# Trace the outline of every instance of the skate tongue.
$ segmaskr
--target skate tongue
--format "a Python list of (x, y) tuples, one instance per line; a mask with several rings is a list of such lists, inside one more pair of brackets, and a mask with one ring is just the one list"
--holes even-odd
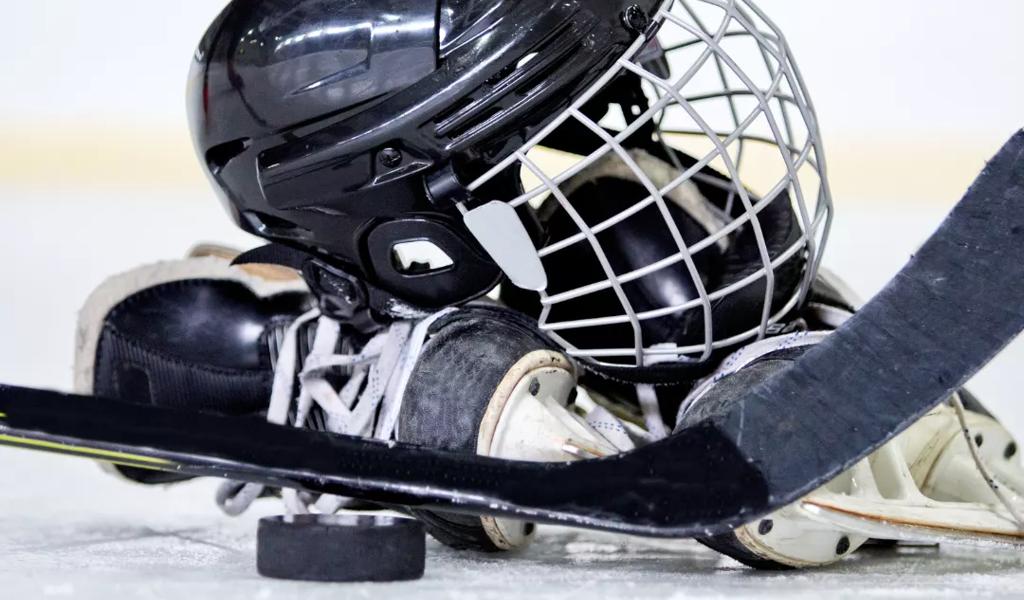
[(252, 276), (268, 282), (301, 282), (302, 278), (298, 271), (280, 264), (243, 260), (239, 260), (243, 253), (234, 248), (214, 243), (199, 243), (189, 250), (187, 254), (188, 258), (199, 258), (212, 257), (227, 261)]
[(274, 265), (287, 268), (297, 272), (301, 271), (305, 262), (310, 258), (310, 254), (279, 244), (271, 243), (240, 253), (235, 253), (231, 265)]

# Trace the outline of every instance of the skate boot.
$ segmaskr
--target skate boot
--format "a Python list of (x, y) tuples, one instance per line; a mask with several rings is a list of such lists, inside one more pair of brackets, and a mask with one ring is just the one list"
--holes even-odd
[[(398, 441), (447, 450), (523, 461), (569, 461), (610, 455), (629, 450), (648, 438), (642, 428), (613, 414), (614, 407), (605, 408), (576, 386), (576, 367), (533, 327), (532, 321), (504, 307), (484, 303), (443, 311), (414, 322), (396, 322), (347, 355), (335, 350), (339, 324), (331, 319), (319, 316), (311, 351), (299, 365), (295, 355), (280, 354), (267, 419), (281, 424), (282, 415), (291, 414), (290, 424), (308, 423), (316, 413), (322, 428), (332, 432)], [(510, 519), (461, 515), (431, 510), (409, 509), (435, 538), (451, 547), (489, 552), (519, 549), (528, 544), (536, 530), (533, 524)], [(285, 489), (283, 494), (291, 512), (332, 512), (347, 505), (344, 498), (312, 497)], [(239, 512), (262, 491), (250, 483), (220, 498), (229, 512)], [(291, 386), (298, 379), (298, 391)]]
[[(630, 449), (646, 435), (626, 408), (605, 408), (576, 387), (576, 367), (542, 336), (527, 317), (491, 304), (446, 310), (416, 321), (397, 321), (373, 335), (360, 334), (321, 314), (305, 284), (290, 270), (262, 265), (232, 266), (233, 251), (207, 247), (186, 259), (142, 267), (108, 280), (93, 293), (80, 314), (75, 369), (77, 391), (126, 401), (268, 419), (274, 423), (520, 460), (565, 461), (606, 455)], [(435, 538), (453, 547), (490, 551), (516, 549), (528, 543), (535, 529), (532, 524), (492, 517), (475, 517), (412, 509)], [(345, 499), (225, 482), (217, 493), (218, 504), (229, 514), (239, 514), (260, 496), (281, 494), (290, 513), (331, 513), (354, 505)], [(113, 468), (133, 481), (150, 484), (176, 482), (181, 476), (123, 466)]]

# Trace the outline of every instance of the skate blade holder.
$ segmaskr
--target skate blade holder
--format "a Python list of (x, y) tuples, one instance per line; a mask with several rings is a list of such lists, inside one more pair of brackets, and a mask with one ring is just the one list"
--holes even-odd
[[(942, 404), (901, 434), (843, 474), (796, 503), (734, 531), (742, 544), (757, 554), (790, 566), (801, 567), (826, 565), (850, 554), (869, 539), (895, 540), (919, 543), (1001, 544), (1024, 545), (1024, 530), (997, 498), (976, 467), (952, 409)], [(985, 462), (1004, 491), (1009, 491), (1018, 510), (1024, 510), (1024, 473), (1016, 459), (1016, 444), (1008, 431), (994, 419), (974, 412), (968, 419), (969, 431)]]
[(356, 515), (352, 514), (318, 515), (311, 514), (262, 518), (259, 523), (257, 537), (257, 571), (263, 576), (278, 579), (325, 582), (375, 582), (416, 580), (423, 576), (425, 565), (425, 528), (419, 521), (410, 518), (378, 515)]
[[(580, 416), (568, 408), (571, 403), (587, 399), (585, 392), (578, 391), (574, 366), (562, 354), (547, 350), (538, 350), (529, 353), (512, 366), (498, 385), (481, 419), (477, 441), (479, 454), (511, 460), (538, 462), (565, 462), (614, 454), (619, 451), (611, 445)], [(510, 549), (523, 547), (536, 530), (533, 524), (522, 520), (485, 516), (480, 519), (488, 536), (499, 548)]]

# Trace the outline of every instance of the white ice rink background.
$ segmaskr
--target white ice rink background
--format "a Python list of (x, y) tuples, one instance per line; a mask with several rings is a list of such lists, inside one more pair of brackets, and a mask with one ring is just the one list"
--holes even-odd
[[(191, 154), (183, 113), (184, 78), (195, 41), (223, 3), (194, 0), (172, 3), (121, 1), (39, 0), (5, 7), (5, 30), (0, 45), (0, 382), (69, 389), (74, 313), (89, 291), (108, 274), (148, 261), (179, 256), (197, 239), (251, 246), (257, 242), (234, 229), (210, 192)], [(196, 482), (171, 490), (135, 488), (105, 476), (89, 462), (0, 449), (0, 598), (325, 598), (634, 597), (657, 598), (735, 596), (951, 597), (1024, 594), (1024, 553), (1004, 549), (960, 547), (868, 551), (825, 571), (778, 574), (755, 573), (690, 542), (650, 541), (552, 528), (528, 551), (505, 559), (456, 553), (431, 544), (425, 580), (408, 584), (329, 586), (266, 581), (256, 576), (252, 561), (255, 515), (230, 521), (213, 507), (211, 482)], [(1022, 73), (1024, 4), (1015, 1), (881, 0), (812, 3), (801, 0), (762, 0), (761, 4), (787, 33), (816, 103), (826, 143), (838, 214), (824, 264), (842, 274), (866, 297), (878, 289), (926, 237), (999, 144), (1024, 122), (1024, 77)], [(1024, 411), (1018, 398), (1024, 386), (1024, 344), (1019, 340), (978, 376), (971, 386), (1014, 431), (1024, 434)]]

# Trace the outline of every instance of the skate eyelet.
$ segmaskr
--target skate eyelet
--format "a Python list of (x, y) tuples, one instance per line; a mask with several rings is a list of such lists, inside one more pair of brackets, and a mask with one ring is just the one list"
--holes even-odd
[(1010, 442), (1006, 447), (1004, 451), (1004, 458), (1009, 459), (1013, 458), (1017, 452), (1017, 446), (1015, 442)]
[(771, 519), (764, 519), (759, 523), (758, 528), (758, 533), (763, 536), (768, 534), (773, 530), (774, 524)]
[(983, 435), (979, 433), (974, 436), (974, 441), (976, 446), (980, 448), (983, 445), (984, 439)]
[(836, 548), (836, 555), (842, 555), (849, 551), (850, 547), (850, 539), (846, 536), (842, 536), (838, 542)]

